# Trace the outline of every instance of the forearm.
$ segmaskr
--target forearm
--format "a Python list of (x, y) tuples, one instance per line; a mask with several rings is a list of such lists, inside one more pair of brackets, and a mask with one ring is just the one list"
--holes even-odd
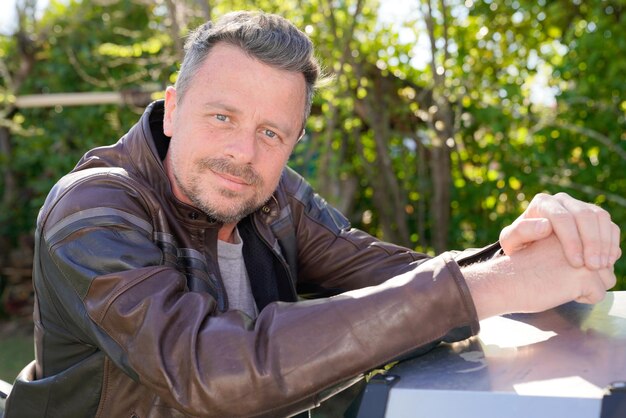
[(583, 267), (575, 268), (568, 263), (558, 239), (553, 235), (547, 238), (533, 243), (509, 256), (505, 255), (461, 268), (472, 296), (479, 319), (501, 314), (517, 312), (536, 312), (546, 310), (572, 300), (588, 303), (595, 303), (602, 299), (605, 291), (614, 285), (615, 277), (611, 268), (595, 271)]
[[(262, 311), (254, 324), (235, 311), (211, 317), (203, 309), (205, 296), (192, 293), (179, 293), (172, 281), (157, 276), (144, 278), (132, 288), (120, 282), (114, 288), (128, 288), (121, 294), (105, 287), (114, 282), (96, 281), (87, 299), (99, 301), (109, 309), (90, 308), (92, 319), (127, 350), (128, 361), (143, 383), (151, 387), (170, 403), (189, 413), (207, 416), (229, 413), (237, 416), (265, 412), (270, 415), (274, 407), (300, 402), (306, 397), (315, 402), (315, 394), (331, 386), (385, 363), (422, 345), (441, 338), (454, 329), (466, 329), (458, 334), (467, 337), (477, 331), (478, 327), (470, 297), (463, 292), (460, 271), (452, 260), (439, 257), (381, 285), (347, 293), (333, 298), (292, 304), (278, 303), (270, 304)], [(255, 393), (245, 402), (241, 402), (241, 393)], [(151, 294), (150, 303), (137, 304), (137, 300), (146, 300), (146, 294)], [(131, 347), (142, 347), (139, 352)]]
[(489, 317), (512, 312), (517, 310), (516, 301), (513, 296), (514, 291), (515, 272), (509, 257), (505, 256), (501, 256), (496, 259), (489, 260), (464, 267), (461, 270), (465, 278), (474, 302), (478, 318), (481, 320)]

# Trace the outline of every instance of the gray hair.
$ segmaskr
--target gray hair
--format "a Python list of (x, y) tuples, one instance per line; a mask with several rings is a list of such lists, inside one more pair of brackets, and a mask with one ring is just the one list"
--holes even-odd
[(191, 82), (206, 58), (213, 46), (219, 42), (224, 42), (240, 48), (252, 57), (266, 64), (282, 70), (302, 73), (306, 83), (306, 102), (304, 112), (303, 125), (309, 115), (316, 83), (320, 73), (320, 66), (313, 54), (313, 45), (310, 39), (290, 22), (281, 16), (259, 12), (240, 11), (226, 14), (214, 23), (208, 22), (191, 32), (185, 44), (185, 54), (175, 86), (177, 91), (177, 101), (182, 99)]

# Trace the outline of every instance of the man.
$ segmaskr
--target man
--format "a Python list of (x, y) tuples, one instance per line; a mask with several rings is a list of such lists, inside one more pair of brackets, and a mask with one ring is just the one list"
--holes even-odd
[[(596, 303), (615, 282), (612, 266), (620, 255), (618, 229), (605, 211), (563, 195), (538, 197), (515, 223), (502, 232), (500, 243), (481, 250), (445, 254), (432, 258), (383, 242), (350, 227), (346, 219), (317, 196), (300, 176), (284, 166), (303, 131), (319, 69), (309, 39), (284, 19), (271, 15), (243, 12), (226, 15), (213, 26), (206, 24), (191, 35), (176, 87), (167, 88), (165, 101), (150, 104), (140, 121), (115, 145), (92, 150), (51, 191), (38, 218), (34, 275), (36, 359), (17, 379), (7, 405), (7, 417), (49, 416), (156, 417), (183, 416), (223, 417), (246, 416), (285, 416), (307, 410), (368, 371), (433, 341), (463, 339), (479, 332), (478, 319), (507, 312), (543, 310), (573, 299)], [(308, 287), (339, 295), (313, 300), (299, 300), (296, 289)]]

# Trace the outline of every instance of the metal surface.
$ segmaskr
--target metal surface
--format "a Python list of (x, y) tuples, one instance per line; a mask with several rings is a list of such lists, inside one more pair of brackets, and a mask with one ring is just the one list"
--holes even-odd
[(434, 417), (441, 418), (454, 417), (507, 418), (600, 417), (605, 390), (612, 382), (626, 381), (626, 292), (609, 292), (603, 302), (596, 305), (586, 305), (573, 302), (539, 314), (519, 314), (490, 318), (481, 322), (481, 331), (478, 336), (458, 343), (442, 345), (422, 356), (405, 362), (393, 368), (390, 372), (401, 377), (390, 393), (385, 417), (396, 418)]
[(389, 393), (394, 384), (398, 382), (399, 377), (389, 374), (377, 375), (372, 378), (366, 386), (364, 391), (357, 401), (357, 405), (353, 405), (344, 415), (344, 418), (379, 418), (384, 417), (388, 399)]

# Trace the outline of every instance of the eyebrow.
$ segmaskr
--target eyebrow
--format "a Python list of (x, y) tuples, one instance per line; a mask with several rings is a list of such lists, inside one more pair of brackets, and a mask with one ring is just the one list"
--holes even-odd
[(238, 114), (243, 113), (239, 109), (228, 104), (221, 102), (217, 101), (219, 102), (208, 102), (203, 105), (204, 110), (210, 110), (219, 109), (224, 110), (230, 113), (233, 113)]

